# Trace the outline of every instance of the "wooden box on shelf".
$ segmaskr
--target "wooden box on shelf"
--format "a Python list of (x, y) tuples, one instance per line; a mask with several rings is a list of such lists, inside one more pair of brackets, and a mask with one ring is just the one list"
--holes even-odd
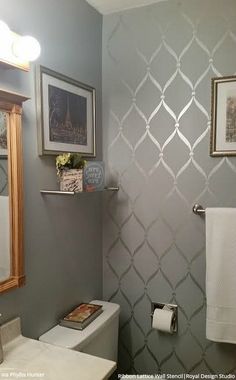
[(83, 190), (83, 170), (81, 169), (70, 169), (68, 170), (63, 170), (60, 177), (60, 191), (67, 191), (82, 192)]

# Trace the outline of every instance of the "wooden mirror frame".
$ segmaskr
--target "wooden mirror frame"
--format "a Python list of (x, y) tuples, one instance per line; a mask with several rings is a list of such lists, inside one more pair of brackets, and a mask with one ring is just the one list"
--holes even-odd
[(29, 98), (15, 93), (11, 93), (0, 89), (0, 111), (5, 112), (9, 115), (8, 119), (7, 128), (8, 154), (8, 175), (9, 197), (9, 203), (10, 207), (9, 211), (10, 237), (10, 260), (11, 264), (10, 273), (10, 277), (0, 283), (0, 293), (15, 288), (23, 286), (25, 283), (24, 267), (23, 252), (23, 182), (22, 173), (23, 169), (22, 158), (22, 131), (21, 127), (22, 103)]

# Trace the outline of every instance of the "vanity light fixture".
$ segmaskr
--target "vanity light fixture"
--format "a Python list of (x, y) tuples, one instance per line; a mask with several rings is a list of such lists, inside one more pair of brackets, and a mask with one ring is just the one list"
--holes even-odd
[(29, 62), (35, 60), (39, 57), (41, 49), (38, 41), (34, 37), (28, 36), (21, 36), (11, 31), (7, 24), (0, 20), (0, 64), (7, 67), (15, 67), (21, 69), (25, 71), (29, 71)]
[(12, 37), (10, 29), (6, 23), (1, 20), (0, 21), (0, 42), (1, 46), (3, 49), (7, 49), (7, 48), (12, 42)]
[(39, 57), (41, 49), (40, 46), (39, 42), (33, 37), (29, 36), (20, 36), (13, 41), (12, 48), (13, 54), (20, 59), (25, 59), (29, 61), (33, 61), (37, 59)]

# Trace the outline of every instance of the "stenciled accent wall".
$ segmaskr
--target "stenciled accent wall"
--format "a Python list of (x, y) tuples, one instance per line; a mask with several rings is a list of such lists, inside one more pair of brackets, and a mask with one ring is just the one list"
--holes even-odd
[[(236, 373), (236, 346), (231, 344), (216, 344), (205, 339), (205, 226), (204, 219), (192, 213), (192, 205), (197, 202), (205, 206), (236, 206), (236, 158), (213, 158), (209, 156), (211, 94), (211, 77), (233, 75), (236, 71), (236, 4), (234, 0), (171, 0), (166, 2), (103, 17), (103, 91), (104, 157), (109, 178), (120, 185), (120, 191), (104, 200), (104, 298), (121, 305), (121, 315), (119, 357), (119, 373)], [(150, 306), (151, 301), (177, 303), (179, 308), (179, 332), (175, 335), (160, 334), (151, 329)]]

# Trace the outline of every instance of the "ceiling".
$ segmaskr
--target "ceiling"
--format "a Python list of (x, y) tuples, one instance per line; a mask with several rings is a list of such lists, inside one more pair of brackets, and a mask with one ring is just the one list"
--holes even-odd
[(112, 13), (121, 11), (127, 9), (128, 9), (145, 6), (150, 4), (157, 3), (161, 1), (168, 1), (166, 0), (87, 0), (88, 3), (92, 6), (99, 12), (104, 15)]

